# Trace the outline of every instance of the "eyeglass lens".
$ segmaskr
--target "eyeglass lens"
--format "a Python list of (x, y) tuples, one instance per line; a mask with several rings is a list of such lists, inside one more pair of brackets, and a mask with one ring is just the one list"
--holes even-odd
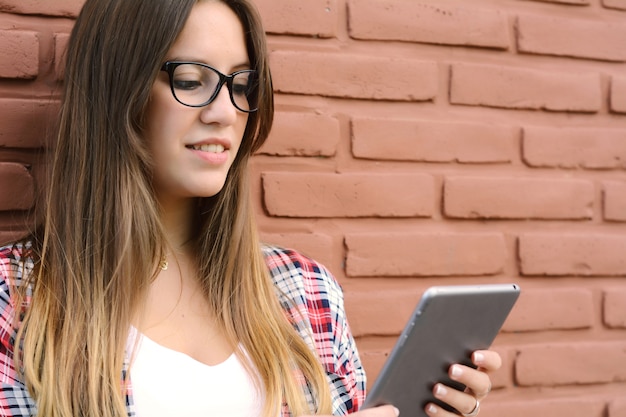
[[(206, 105), (214, 100), (223, 84), (221, 80), (220, 73), (210, 67), (192, 63), (178, 64), (173, 71), (171, 83), (174, 94), (181, 103), (191, 106), (201, 106)], [(226, 81), (232, 103), (241, 111), (248, 112), (256, 110), (256, 104), (250, 101), (253, 101), (255, 76), (253, 70), (244, 70), (231, 74), (232, 79)]]

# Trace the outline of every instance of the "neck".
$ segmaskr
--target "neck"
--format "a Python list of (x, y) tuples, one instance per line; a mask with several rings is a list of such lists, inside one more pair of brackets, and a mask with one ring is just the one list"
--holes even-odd
[(180, 199), (174, 201), (168, 200), (161, 200), (160, 202), (162, 215), (161, 219), (167, 239), (167, 244), (171, 250), (177, 251), (182, 250), (183, 246), (188, 242), (192, 234), (193, 212), (196, 201), (192, 198)]

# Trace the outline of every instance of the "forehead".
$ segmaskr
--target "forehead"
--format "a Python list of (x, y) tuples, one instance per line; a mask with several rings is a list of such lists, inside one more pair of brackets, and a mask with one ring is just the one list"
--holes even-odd
[[(176, 58), (191, 59), (207, 63), (214, 66), (237, 66), (248, 62), (248, 54), (243, 26), (237, 15), (224, 3), (220, 1), (210, 0), (197, 2), (192, 9), (190, 15), (177, 39), (170, 49), (168, 59)], [(221, 68), (227, 70), (231, 68)]]

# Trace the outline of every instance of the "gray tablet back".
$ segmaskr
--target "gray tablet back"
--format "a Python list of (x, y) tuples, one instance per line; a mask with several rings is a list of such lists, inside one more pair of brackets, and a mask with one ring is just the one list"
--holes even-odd
[(439, 382), (463, 390), (463, 386), (449, 379), (448, 368), (452, 363), (462, 363), (472, 367), (470, 356), (473, 351), (489, 348), (519, 296), (519, 287), (514, 284), (490, 284), (486, 285), (431, 287), (425, 292), (404, 329), (367, 397), (365, 407), (370, 407), (383, 404), (392, 404), (399, 409), (401, 416), (426, 417), (424, 409), (427, 402), (435, 402), (444, 405), (433, 399), (432, 390), (435, 383)]

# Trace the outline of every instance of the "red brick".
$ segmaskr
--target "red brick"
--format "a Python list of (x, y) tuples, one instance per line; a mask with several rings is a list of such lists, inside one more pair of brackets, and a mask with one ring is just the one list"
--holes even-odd
[(39, 73), (39, 44), (38, 33), (29, 31), (7, 30), (0, 30), (0, 78), (35, 79)]
[(23, 230), (15, 229), (17, 230), (5, 231), (0, 231), (0, 246), (8, 245), (24, 237), (28, 234), (28, 229), (21, 229)]
[(603, 197), (604, 209), (604, 219), (610, 221), (626, 221), (626, 182), (620, 181), (606, 181), (604, 184), (604, 193)]
[[(367, 375), (367, 390), (371, 389), (383, 366), (390, 352), (391, 347), (387, 349), (367, 350), (359, 349), (360, 358)], [(356, 345), (359, 345), (358, 340)]]
[(626, 60), (626, 48), (624, 48), (624, 39), (626, 39), (626, 24), (614, 23), (600, 21), (565, 19), (557, 17), (551, 17), (526, 15), (518, 17), (517, 28), (518, 51), (530, 53), (596, 59), (621, 62)]
[(539, 400), (530, 400), (493, 402), (490, 398), (481, 405), (480, 417), (527, 417), (531, 416), (542, 417), (605, 417), (604, 413), (605, 405), (604, 401), (597, 399), (581, 399), (573, 397), (561, 398), (553, 398), (543, 395), (544, 398)]
[(622, 381), (626, 381), (626, 342), (590, 342), (545, 344), (522, 347), (519, 351), (516, 362), (516, 382), (522, 386), (551, 386), (585, 384), (595, 384)]
[(526, 331), (558, 330), (579, 329), (590, 328), (593, 324), (595, 311), (594, 306), (593, 295), (591, 291), (583, 288), (573, 288), (569, 289), (551, 288), (547, 287), (540, 289), (530, 289), (521, 291), (519, 299), (503, 327), (503, 331), (513, 332)]
[(431, 217), (434, 211), (435, 203), (433, 178), (429, 175), (417, 174), (388, 174), (348, 173), (344, 174), (277, 172), (262, 174), (265, 205), (270, 216), (299, 217)]
[(290, 112), (277, 112), (270, 137), (258, 153), (262, 154), (280, 156), (334, 156), (340, 137), (340, 127), (339, 122), (336, 118), (326, 115)]
[(536, 1), (548, 3), (568, 4), (575, 5), (588, 5), (590, 4), (590, 0), (533, 0)]
[[(626, 398), (618, 398), (611, 400), (608, 406), (608, 410), (607, 417), (626, 417)], [(625, 7), (626, 10), (626, 4)]]
[(519, 132), (518, 128), (481, 123), (474, 123), (447, 121), (409, 120), (382, 118), (357, 118), (352, 121), (352, 149), (354, 157), (367, 159), (430, 162), (489, 163), (508, 163), (517, 158)]
[(350, 234), (346, 236), (347, 259), (346, 264), (346, 275), (353, 277), (410, 276), (494, 275), (502, 271), (507, 257), (503, 235), (496, 233), (394, 233), (366, 233)]
[(56, 0), (52, 1), (48, 0), (0, 0), (0, 11), (21, 14), (30, 14), (56, 16), (71, 17), (76, 17), (82, 6), (84, 4), (84, 0)]
[(8, 162), (0, 162), (0, 195), (2, 195), (2, 199), (0, 199), (0, 211), (23, 210), (29, 210), (33, 205), (35, 192), (33, 179), (27, 168), (23, 164)]
[(622, 10), (626, 10), (626, 0), (602, 0), (602, 4), (603, 6), (608, 8)]
[(622, 77), (614, 76), (611, 83), (610, 98), (610, 108), (613, 112), (620, 113), (626, 113), (626, 77)]
[(410, 59), (338, 53), (300, 52), (280, 50), (271, 53), (271, 65), (275, 82), (275, 90), (279, 92), (347, 98), (396, 100), (405, 101), (426, 101), (433, 100), (437, 93), (438, 85), (438, 70), (437, 63)]
[(626, 169), (626, 129), (580, 128), (525, 127), (523, 131), (523, 159), (529, 166), (536, 167), (582, 168), (593, 169)]
[(27, 100), (19, 99), (0, 99), (0, 147), (21, 148), (40, 148), (46, 146), (51, 124), (58, 111), (59, 102)]
[(350, 35), (355, 39), (393, 40), (453, 45), (463, 45), (503, 49), (509, 49), (509, 39), (508, 19), (505, 13), (495, 9), (478, 9), (429, 4), (402, 0), (349, 0), (349, 21)]
[(62, 80), (64, 76), (65, 64), (65, 58), (66, 50), (69, 39), (69, 34), (65, 33), (57, 33), (54, 37), (55, 59), (55, 72), (58, 80)]
[(389, 290), (377, 291), (359, 291), (351, 290), (344, 293), (346, 312), (349, 318), (351, 331), (356, 338), (369, 335), (379, 335), (396, 336), (400, 334), (421, 296), (421, 292), (404, 290), (400, 291)]
[(482, 178), (472, 177), (449, 177), (445, 179), (444, 190), (444, 215), (455, 218), (529, 219), (591, 219), (593, 214), (594, 186), (592, 182), (581, 180), (567, 180), (544, 178), (522, 178), (512, 177), (508, 178), (499, 176)]
[(611, 288), (604, 291), (603, 308), (603, 319), (606, 326), (610, 328), (626, 328), (626, 289), (617, 287), (618, 288)]
[(626, 237), (622, 235), (612, 235), (590, 234), (581, 235), (567, 234), (526, 234), (519, 237), (519, 247), (520, 269), (522, 275), (535, 276), (541, 275), (554, 276), (564, 276), (568, 275), (581, 276), (626, 276), (626, 258), (623, 253), (626, 246)]
[(261, 239), (266, 243), (294, 249), (307, 256), (328, 267), (332, 264), (333, 255), (334, 255), (332, 246), (333, 240), (330, 235), (315, 233), (261, 233)]
[(284, 34), (307, 35), (323, 38), (335, 37), (337, 33), (338, 14), (339, 10), (336, 0), (310, 0), (304, 1), (282, 0), (256, 0), (255, 2), (260, 11), (266, 32), (277, 34)]
[(452, 72), (450, 101), (454, 104), (474, 105), (518, 109), (526, 109), (577, 112), (596, 112), (600, 110), (602, 102), (601, 84), (599, 74), (589, 73), (536, 70), (513, 67), (464, 64), (452, 64)]

